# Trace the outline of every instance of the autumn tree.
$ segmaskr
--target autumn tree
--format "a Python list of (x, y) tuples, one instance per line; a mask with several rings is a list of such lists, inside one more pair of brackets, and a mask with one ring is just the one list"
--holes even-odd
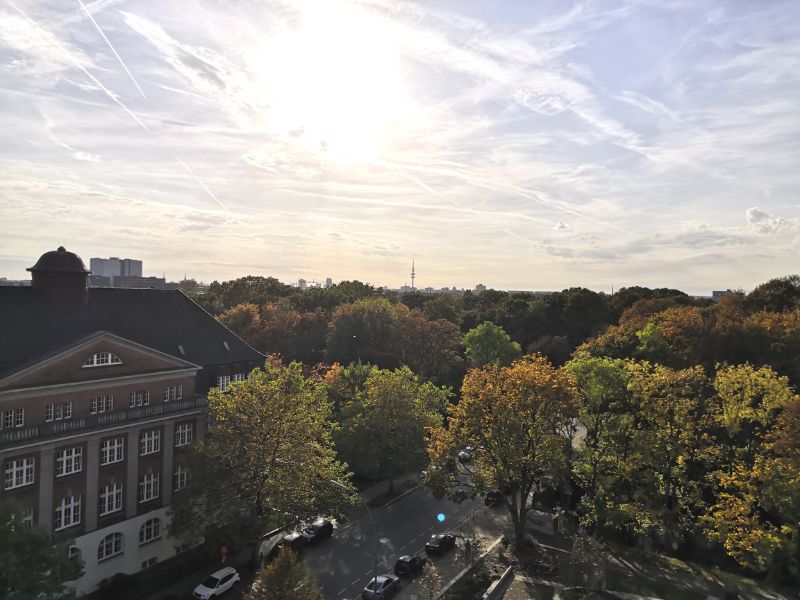
[(452, 379), (452, 375), (460, 371), (463, 361), (460, 355), (461, 345), (461, 335), (457, 326), (445, 319), (429, 320), (420, 310), (410, 310), (403, 304), (395, 305), (395, 327), (398, 357), (401, 364), (405, 364), (415, 373), (425, 380), (431, 380), (440, 384), (447, 383)]
[(761, 310), (779, 312), (793, 308), (800, 304), (800, 275), (791, 275), (784, 277), (772, 279), (758, 286), (747, 295), (746, 304), (750, 311), (757, 311)]
[(296, 553), (287, 549), (280, 551), (274, 561), (264, 566), (257, 576), (250, 591), (244, 596), (245, 600), (323, 600), (322, 588), (317, 584), (308, 569), (299, 561)]
[(469, 371), (464, 380), (460, 403), (449, 406), (449, 427), (433, 430), (427, 451), (432, 463), (430, 483), (438, 493), (453, 488), (456, 482), (456, 474), (446, 471), (459, 449), (468, 444), (477, 447), (471, 466), (471, 483), (477, 491), (496, 489), (511, 489), (504, 503), (511, 516), (516, 542), (524, 543), (527, 513), (531, 510), (531, 492), (544, 475), (555, 473), (564, 466), (571, 447), (571, 436), (578, 411), (576, 392), (572, 379), (567, 372), (556, 369), (542, 356), (523, 357), (508, 367), (492, 365)]
[(70, 541), (51, 538), (44, 530), (30, 526), (23, 522), (21, 508), (13, 502), (5, 501), (0, 506), (0, 588), (0, 597), (6, 600), (27, 600), (41, 597), (55, 600), (71, 598), (75, 595), (73, 589), (66, 587), (66, 582), (79, 578), (82, 574), (82, 566), (78, 558), (69, 556)]
[(323, 514), (343, 515), (352, 499), (331, 481), (347, 482), (349, 476), (345, 465), (337, 460), (333, 444), (334, 425), (331, 416), (331, 405), (324, 384), (304, 376), (299, 362), (285, 367), (268, 362), (262, 370), (253, 370), (245, 381), (232, 384), (230, 391), (224, 393), (214, 388), (209, 392), (210, 432), (206, 439), (195, 447), (187, 460), (192, 472), (192, 484), (184, 491), (174, 494), (172, 532), (187, 540), (205, 536), (213, 538), (214, 532), (221, 531), (249, 540), (272, 528)]
[(407, 366), (393, 371), (377, 369), (370, 372), (362, 390), (357, 393), (354, 399), (343, 406), (341, 414), (342, 426), (337, 438), (341, 455), (357, 475), (372, 477), (389, 477), (420, 468), (425, 463), (426, 431), (430, 428), (441, 427), (442, 416), (449, 394), (447, 390), (428, 383), (423, 383)]
[(521, 355), (521, 346), (516, 342), (512, 341), (509, 335), (499, 326), (491, 322), (487, 321), (465, 333), (464, 339), (466, 357), (469, 367), (477, 368), (492, 364), (500, 366), (506, 366)]

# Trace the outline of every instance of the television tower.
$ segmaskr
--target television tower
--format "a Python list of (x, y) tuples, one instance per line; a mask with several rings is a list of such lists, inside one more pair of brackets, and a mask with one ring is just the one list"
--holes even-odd
[(412, 263), (411, 280), (412, 284), (411, 288), (413, 292), (415, 290), (415, 286), (414, 282), (415, 280), (415, 266), (414, 259), (412, 259)]

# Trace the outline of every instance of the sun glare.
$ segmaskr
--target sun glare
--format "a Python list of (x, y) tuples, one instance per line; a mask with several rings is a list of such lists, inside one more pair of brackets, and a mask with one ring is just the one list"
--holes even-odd
[(405, 107), (399, 61), (382, 32), (383, 23), (380, 19), (353, 6), (343, 6), (334, 2), (314, 3), (303, 10), (293, 25), (266, 42), (252, 57), (252, 68), (259, 75), (269, 100), (269, 117), (273, 128), (318, 143), (320, 150), (339, 160), (368, 160), (379, 156), (390, 136), (392, 125), (399, 120)]

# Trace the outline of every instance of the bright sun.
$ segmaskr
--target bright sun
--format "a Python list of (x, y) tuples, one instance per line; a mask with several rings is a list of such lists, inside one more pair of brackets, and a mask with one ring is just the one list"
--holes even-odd
[(318, 143), (325, 152), (339, 159), (366, 160), (377, 157), (388, 142), (393, 124), (401, 118), (406, 105), (403, 95), (399, 60), (387, 39), (385, 23), (375, 16), (353, 6), (331, 1), (311, 3), (302, 9), (297, 20), (278, 35), (273, 35), (253, 56), (253, 70), (258, 72), (269, 99), (270, 120), (273, 126), (285, 132), (301, 132), (304, 137)]

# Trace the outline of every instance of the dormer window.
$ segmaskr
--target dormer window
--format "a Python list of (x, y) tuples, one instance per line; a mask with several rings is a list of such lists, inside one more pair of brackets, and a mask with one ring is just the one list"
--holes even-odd
[(123, 364), (120, 358), (116, 355), (110, 352), (98, 352), (87, 358), (82, 365), (84, 368), (91, 367), (115, 365), (119, 365)]

